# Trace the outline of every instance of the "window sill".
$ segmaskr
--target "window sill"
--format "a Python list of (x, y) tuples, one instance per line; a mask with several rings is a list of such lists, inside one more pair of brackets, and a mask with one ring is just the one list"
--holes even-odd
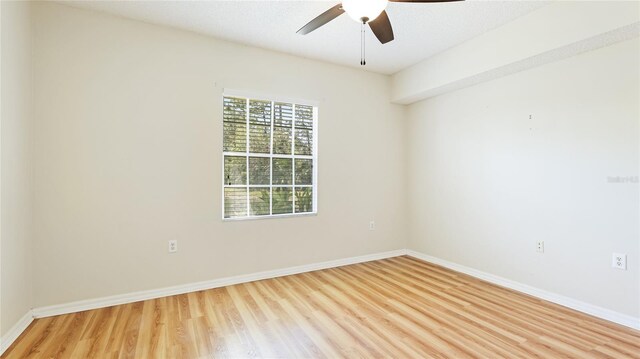
[(317, 216), (317, 211), (315, 212), (302, 213), (284, 214), (271, 215), (257, 216), (236, 217), (232, 218), (222, 218), (223, 223), (224, 222), (248, 221), (255, 220), (265, 220), (272, 219), (285, 218), (304, 217)]

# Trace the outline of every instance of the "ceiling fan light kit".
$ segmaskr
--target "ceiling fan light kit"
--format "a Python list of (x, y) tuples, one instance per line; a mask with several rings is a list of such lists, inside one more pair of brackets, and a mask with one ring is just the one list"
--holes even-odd
[(344, 0), (342, 3), (343, 10), (355, 21), (365, 23), (375, 19), (384, 11), (387, 6), (388, 2), (387, 0)]
[(361, 49), (361, 65), (365, 65), (364, 56), (364, 25), (368, 24), (377, 39), (383, 44), (394, 40), (393, 30), (387, 14), (385, 10), (389, 2), (424, 3), (439, 3), (444, 2), (465, 1), (463, 0), (345, 0), (340, 4), (338, 4), (316, 17), (297, 31), (300, 34), (305, 35), (328, 23), (345, 12), (353, 19), (362, 24)]

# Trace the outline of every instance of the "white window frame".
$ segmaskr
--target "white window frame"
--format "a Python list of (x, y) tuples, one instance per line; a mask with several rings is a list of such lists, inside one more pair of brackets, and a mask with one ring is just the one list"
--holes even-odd
[[(223, 147), (221, 158), (221, 178), (222, 182), (221, 191), (222, 221), (236, 221), (293, 217), (312, 216), (317, 215), (318, 209), (318, 136), (318, 120), (319, 102), (288, 97), (267, 95), (253, 92), (224, 89), (220, 98), (221, 104), (221, 109), (224, 108), (224, 97), (244, 98), (247, 102), (251, 100), (271, 102), (271, 153), (251, 153), (249, 143), (249, 113), (247, 105), (247, 144), (245, 152), (225, 152)], [(270, 188), (270, 214), (273, 210), (273, 187), (291, 187), (293, 192), (294, 187), (312, 187), (312, 212), (259, 215), (250, 215), (250, 188), (261, 188)], [(291, 155), (279, 154), (273, 154), (273, 141), (274, 105), (276, 103), (290, 103), (294, 105), (292, 135), (292, 151)], [(313, 106), (312, 155), (294, 155), (295, 137), (295, 105)], [(225, 198), (224, 194), (225, 188), (247, 188), (247, 216), (225, 218)], [(247, 161), (246, 172), (247, 179), (245, 185), (229, 185), (225, 184), (224, 162), (225, 156), (235, 156), (246, 157)], [(270, 167), (271, 173), (269, 185), (249, 185), (249, 157), (256, 157), (271, 158)], [(273, 158), (292, 158), (292, 185), (273, 185)], [(312, 185), (295, 185), (295, 159), (312, 159)], [(295, 194), (293, 194), (292, 205), (295, 212)], [(224, 115), (222, 114), (220, 125), (224, 126)]]

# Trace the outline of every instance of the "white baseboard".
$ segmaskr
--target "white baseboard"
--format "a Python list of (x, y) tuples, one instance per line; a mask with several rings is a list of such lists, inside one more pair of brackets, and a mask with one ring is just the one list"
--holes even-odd
[(336, 267), (370, 261), (399, 256), (406, 254), (404, 249), (347, 258), (286, 268), (224, 278), (157, 289), (124, 294), (100, 298), (79, 301), (63, 304), (36, 308), (32, 310), (34, 318), (39, 318), (71, 313), (129, 303), (174, 295), (209, 289), (266, 279)]
[(35, 308), (21, 319), (0, 341), (0, 354), (9, 347), (31, 322), (35, 318), (39, 318), (65, 314), (129, 303), (168, 296), (215, 288), (254, 281), (272, 278), (359, 263), (404, 255), (408, 255), (432, 263), (511, 289), (521, 292), (616, 323), (632, 328), (640, 330), (640, 319), (557, 294), (451, 262), (415, 251), (402, 249), (392, 251), (347, 258), (249, 274), (157, 289), (73, 302), (64, 304)]
[(0, 355), (2, 355), (13, 343), (32, 322), (34, 319), (32, 312), (28, 311), (4, 336), (0, 337)]
[(479, 279), (517, 291), (525, 293), (541, 299), (561, 305), (584, 313), (622, 325), (638, 330), (640, 330), (640, 318), (634, 317), (571, 298), (524, 284), (455, 263), (408, 249), (405, 254), (455, 271), (470, 275)]

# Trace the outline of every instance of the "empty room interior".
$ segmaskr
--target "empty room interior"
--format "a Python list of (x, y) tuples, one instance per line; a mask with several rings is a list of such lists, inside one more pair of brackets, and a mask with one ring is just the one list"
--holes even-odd
[(300, 1), (0, 1), (0, 358), (640, 358), (640, 1), (390, 0)]

